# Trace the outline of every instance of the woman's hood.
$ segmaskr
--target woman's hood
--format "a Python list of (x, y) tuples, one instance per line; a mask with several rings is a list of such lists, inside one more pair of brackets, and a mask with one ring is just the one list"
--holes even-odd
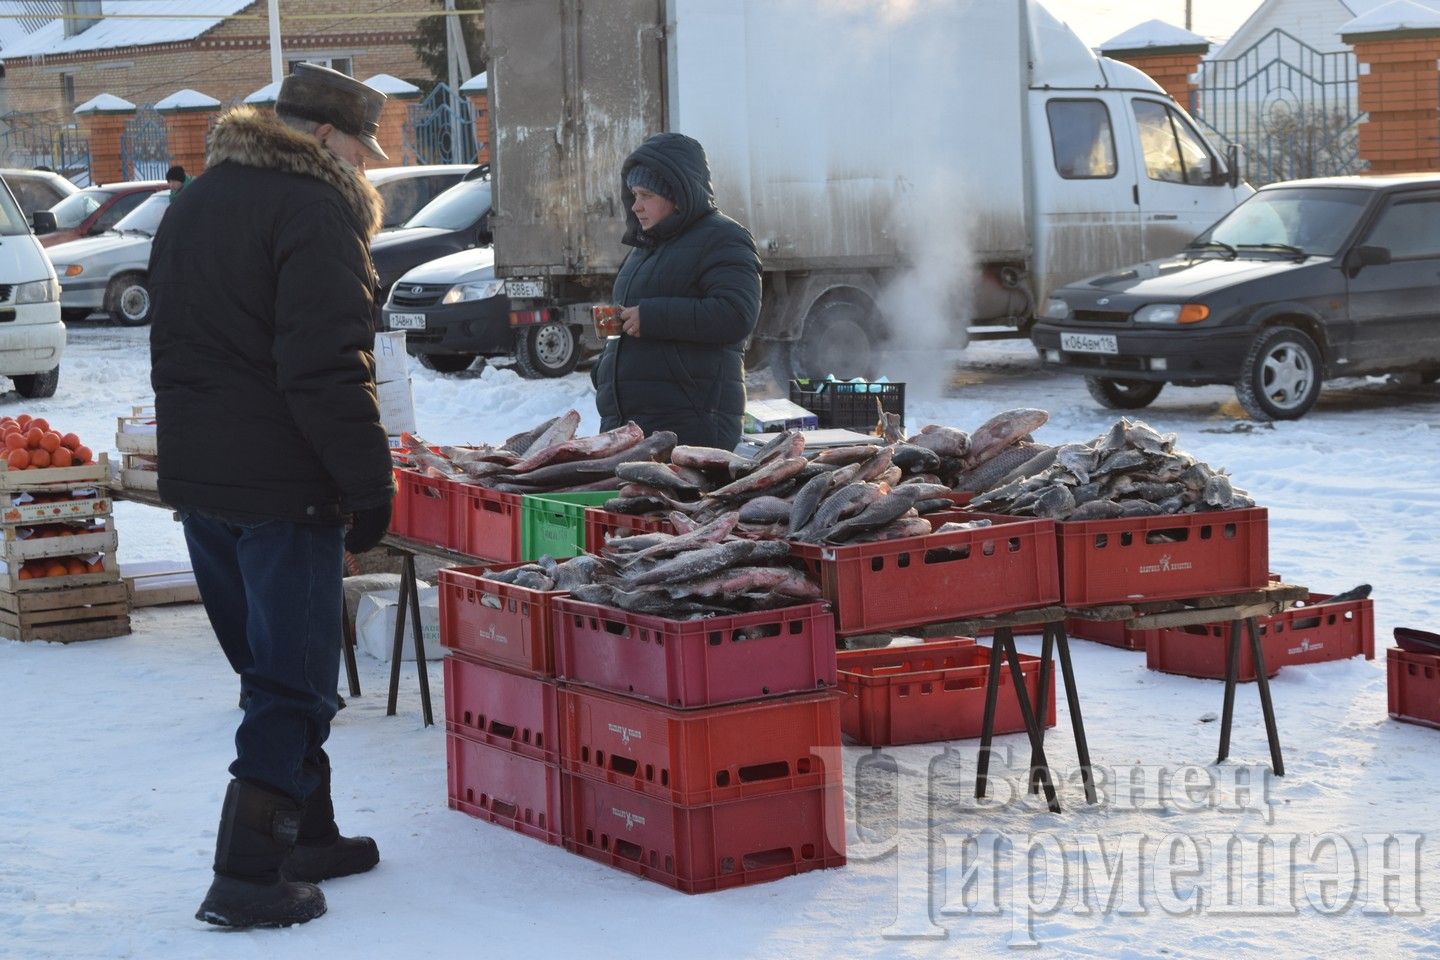
[[(708, 162), (703, 146), (697, 141), (683, 134), (669, 132), (652, 135), (626, 159), (620, 172), (622, 196), (625, 204), (627, 224), (623, 242), (632, 246), (651, 246), (684, 232), (695, 222), (717, 210)], [(675, 212), (648, 231), (642, 230), (633, 212), (634, 194), (625, 183), (628, 173), (636, 164), (643, 164), (658, 174), (669, 186), (677, 204)]]

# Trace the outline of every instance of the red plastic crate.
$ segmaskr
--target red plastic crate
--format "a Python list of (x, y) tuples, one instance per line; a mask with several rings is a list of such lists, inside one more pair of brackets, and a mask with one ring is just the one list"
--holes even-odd
[(553, 599), (556, 672), (563, 679), (677, 707), (700, 707), (834, 687), (835, 683), (835, 650), (833, 620), (824, 604), (812, 603), (775, 610), (683, 621), (633, 613), (561, 597)]
[(457, 484), (456, 517), (460, 532), (460, 543), (455, 549), (468, 555), (504, 563), (512, 563), (521, 560), (521, 496), (466, 484)]
[(585, 510), (585, 548), (587, 552), (599, 554), (604, 546), (607, 538), (657, 532), (673, 534), (677, 531), (665, 517), (620, 514), (593, 507)]
[(682, 711), (580, 687), (566, 687), (560, 693), (560, 714), (563, 731), (562, 770), (621, 786), (673, 803), (688, 805), (706, 804), (841, 782), (841, 769), (827, 769), (818, 748), (840, 747), (840, 695), (834, 691)]
[(1134, 630), (1126, 627), (1123, 621), (1099, 621), (1080, 618), (1066, 618), (1065, 627), (1068, 637), (1092, 641), (1127, 650), (1144, 651), (1152, 638), (1161, 631), (1155, 630)]
[(1397, 648), (1390, 648), (1387, 655), (1388, 710), (1390, 717), (1403, 721), (1440, 729), (1440, 656), (1407, 652)]
[(691, 894), (760, 883), (813, 870), (844, 865), (844, 791), (840, 784), (804, 789), (705, 806), (679, 806), (602, 781), (564, 774), (565, 847), (572, 852)]
[(446, 733), (449, 807), (486, 821), (497, 824), (551, 844), (560, 844), (563, 839), (563, 812), (559, 766), (477, 743), (457, 734)]
[(442, 645), (475, 658), (541, 676), (553, 677), (555, 670), (551, 604), (554, 599), (565, 596), (565, 591), (540, 591), (484, 579), (481, 575), (486, 571), (513, 568), (516, 564), (443, 568), (438, 573), (439, 590), (440, 640)]
[(834, 605), (838, 635), (879, 632), (1053, 604), (1060, 596), (1053, 521), (966, 513), (965, 519), (991, 519), (993, 527), (851, 546), (825, 546), (791, 543), (792, 554), (803, 560), (812, 578), (821, 585), (825, 598)]
[(397, 492), (393, 503), (390, 532), (423, 543), (463, 552), (465, 548), (459, 509), (459, 493), (465, 486), (443, 478), (423, 475), (414, 471), (395, 468)]
[[(1279, 614), (1257, 619), (1268, 675), (1273, 676), (1282, 666), (1334, 661), (1362, 655), (1368, 660), (1374, 658), (1373, 601), (1366, 599), (1334, 604), (1323, 604), (1329, 595), (1311, 593), (1307, 601)], [(1146, 649), (1148, 667), (1156, 671), (1208, 679), (1224, 679), (1226, 671), (1226, 652), (1231, 623), (1224, 622), (1152, 631)], [(1254, 681), (1256, 673), (1247, 631), (1241, 634), (1238, 681)]]
[(456, 655), (443, 658), (446, 727), (448, 731), (474, 741), (550, 763), (560, 762), (561, 730), (557, 690), (553, 682), (531, 676), (515, 674)]
[[(841, 709), (841, 727), (846, 736), (859, 743), (874, 746), (898, 745), (975, 738), (982, 734), (985, 691), (992, 649), (965, 638), (870, 650), (840, 651), (838, 679), (846, 697)], [(1024, 731), (1024, 722), (1007, 663), (1001, 670), (994, 726), (995, 735)], [(1021, 667), (1033, 708), (1038, 694), (1040, 658), (1020, 654)], [(1055, 725), (1055, 685), (1048, 683), (1045, 726)]]
[(1139, 600), (1180, 599), (1263, 588), (1269, 582), (1268, 512), (1264, 507), (1203, 513), (1057, 523), (1063, 604), (1071, 608)]

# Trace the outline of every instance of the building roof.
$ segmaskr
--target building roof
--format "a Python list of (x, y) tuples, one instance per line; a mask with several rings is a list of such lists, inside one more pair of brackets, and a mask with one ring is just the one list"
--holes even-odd
[(460, 92), (465, 93), (479, 92), (488, 90), (488, 72), (482, 72), (463, 83), (460, 87)]
[[(1391, 0), (1375, 6), (1342, 26), (1339, 31), (1342, 36), (1370, 33), (1385, 33), (1402, 30), (1440, 30), (1440, 3), (1432, 5), (1410, 0)], [(1361, 0), (1350, 0), (1346, 5), (1352, 8), (1360, 4)]]
[[(7, 60), (58, 55), (105, 49), (182, 42), (195, 39), (224, 22), (221, 18), (235, 14), (254, 4), (255, 0), (107, 0), (102, 0), (102, 20), (74, 36), (65, 37), (65, 22), (57, 16), (22, 37), (14, 38), (0, 46), (0, 56)], [(12, 3), (7, 5), (37, 7), (42, 5)], [(168, 19), (180, 14), (184, 18)], [(61, 6), (57, 3), (42, 6)]]
[[(1356, 18), (1363, 17), (1394, 1), (1392, 0), (1340, 0)], [(1412, 0), (1422, 6), (1440, 11), (1440, 0)]]
[(0, 14), (4, 15), (0, 20), (0, 56), (14, 44), (23, 40), (36, 30), (44, 26), (63, 11), (62, 0), (0, 0)]
[(1208, 46), (1209, 42), (1200, 35), (1157, 19), (1153, 19), (1142, 23), (1104, 42), (1100, 47), (1101, 52), (1118, 51), (1130, 51), (1151, 48), (1166, 48)]

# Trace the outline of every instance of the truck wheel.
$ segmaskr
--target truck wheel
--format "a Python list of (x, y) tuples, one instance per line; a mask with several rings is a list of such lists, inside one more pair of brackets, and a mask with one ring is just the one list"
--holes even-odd
[(1089, 376), (1085, 376), (1088, 391), (1094, 400), (1107, 409), (1120, 410), (1133, 410), (1145, 408), (1159, 396), (1164, 386), (1164, 382), (1151, 382), (1131, 380), (1121, 380)]
[(776, 379), (784, 387), (794, 378), (822, 378), (830, 374), (846, 379), (858, 376), (873, 380), (878, 374), (879, 349), (883, 336), (876, 312), (866, 304), (853, 299), (833, 299), (814, 307), (807, 316), (799, 340), (788, 343), (775, 343), (771, 353), (771, 368)]
[(105, 307), (115, 321), (125, 326), (143, 326), (149, 324), (152, 301), (143, 275), (135, 273), (121, 275), (111, 280), (107, 288), (104, 301)]
[(547, 324), (522, 328), (517, 334), (515, 353), (517, 368), (521, 375), (528, 379), (554, 378), (563, 376), (573, 371), (578, 364), (580, 353), (578, 338), (574, 330), (563, 323), (553, 322)]
[(1239, 402), (1252, 419), (1264, 421), (1299, 419), (1314, 405), (1320, 393), (1323, 371), (1321, 353), (1308, 333), (1294, 327), (1278, 326), (1262, 330), (1251, 345), (1235, 388)]
[(435, 372), (445, 374), (457, 373), (467, 370), (477, 358), (477, 354), (470, 354), (418, 354), (416, 358), (422, 367)]
[(12, 376), (16, 391), (23, 397), (30, 399), (48, 398), (54, 396), (58, 387), (59, 369), (58, 365), (51, 370), (34, 374)]

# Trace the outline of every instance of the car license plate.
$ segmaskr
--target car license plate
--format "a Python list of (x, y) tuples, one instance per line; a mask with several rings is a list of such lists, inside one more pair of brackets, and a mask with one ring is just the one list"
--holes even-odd
[(1118, 355), (1118, 347), (1116, 335), (1102, 335), (1082, 333), (1062, 333), (1060, 343), (1062, 350), (1069, 352)]
[(392, 313), (389, 317), (389, 328), (393, 330), (422, 330), (426, 328), (426, 314)]
[(542, 298), (544, 294), (544, 284), (539, 281), (519, 281), (513, 280), (506, 283), (506, 295), (511, 298), (524, 299)]

